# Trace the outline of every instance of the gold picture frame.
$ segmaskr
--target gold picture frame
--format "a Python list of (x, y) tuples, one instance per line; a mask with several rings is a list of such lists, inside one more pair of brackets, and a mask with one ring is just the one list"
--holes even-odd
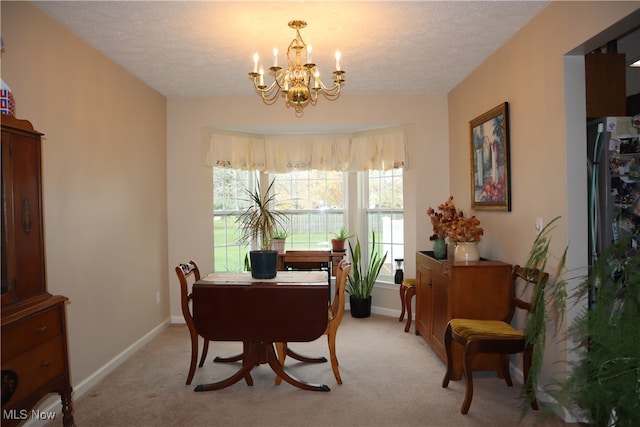
[(508, 102), (505, 102), (470, 121), (471, 185), (471, 209), (476, 210), (511, 211), (510, 171), (509, 152), (509, 127)]

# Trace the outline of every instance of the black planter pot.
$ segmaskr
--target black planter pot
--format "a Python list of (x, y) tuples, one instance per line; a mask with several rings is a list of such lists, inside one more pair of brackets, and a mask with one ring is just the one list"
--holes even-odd
[(250, 251), (251, 274), (254, 279), (271, 279), (277, 276), (277, 263), (278, 255), (277, 251)]
[(370, 316), (371, 312), (371, 296), (365, 299), (357, 298), (350, 296), (350, 308), (352, 317), (357, 318), (365, 318)]

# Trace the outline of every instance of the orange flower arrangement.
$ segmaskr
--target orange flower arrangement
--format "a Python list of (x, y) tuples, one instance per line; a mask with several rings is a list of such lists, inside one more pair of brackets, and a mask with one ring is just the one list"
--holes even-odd
[(454, 242), (479, 242), (483, 234), (483, 230), (480, 226), (480, 221), (474, 216), (465, 219), (463, 212), (458, 210), (453, 202), (453, 196), (450, 196), (445, 203), (438, 206), (438, 213), (431, 206), (427, 211), (427, 215), (430, 217), (434, 233), (430, 238), (432, 240), (447, 237)]
[(448, 236), (448, 230), (451, 222), (455, 221), (462, 212), (458, 213), (456, 208), (452, 201), (454, 196), (450, 196), (445, 203), (438, 205), (438, 213), (431, 207), (428, 208), (427, 213), (431, 220), (434, 234), (430, 238), (430, 240), (435, 240), (440, 238), (444, 238)]

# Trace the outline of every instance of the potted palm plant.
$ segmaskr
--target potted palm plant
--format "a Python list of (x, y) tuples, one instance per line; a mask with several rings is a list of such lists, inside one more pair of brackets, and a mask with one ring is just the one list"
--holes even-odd
[(345, 244), (346, 240), (354, 236), (352, 233), (350, 233), (346, 227), (342, 227), (338, 232), (334, 234), (331, 240), (332, 246), (332, 250), (335, 252), (345, 252)]
[(240, 242), (251, 244), (258, 248), (249, 252), (252, 277), (260, 279), (269, 279), (276, 276), (278, 252), (272, 249), (274, 235), (278, 229), (282, 229), (284, 221), (284, 214), (274, 209), (275, 196), (272, 192), (274, 179), (263, 194), (258, 181), (254, 190), (246, 190), (248, 207), (244, 212), (240, 214), (236, 221), (239, 225), (240, 235)]
[(352, 267), (350, 275), (348, 276), (347, 291), (350, 295), (350, 304), (352, 317), (360, 318), (369, 317), (371, 310), (371, 296), (376, 280), (385, 261), (387, 256), (387, 252), (381, 256), (380, 251), (376, 244), (375, 232), (372, 232), (372, 242), (371, 251), (367, 265), (365, 266), (365, 262), (362, 258), (360, 242), (358, 238), (354, 249), (349, 241), (349, 249), (352, 262)]

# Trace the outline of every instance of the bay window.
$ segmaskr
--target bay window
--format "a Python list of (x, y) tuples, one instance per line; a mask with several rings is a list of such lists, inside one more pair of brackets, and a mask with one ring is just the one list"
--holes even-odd
[(387, 251), (387, 257), (378, 281), (393, 281), (394, 258), (403, 258), (404, 229), (403, 222), (403, 177), (405, 136), (403, 131), (386, 130), (353, 136), (288, 136), (279, 138), (232, 134), (212, 134), (207, 163), (213, 167), (213, 203), (214, 269), (218, 271), (239, 271), (245, 269), (245, 256), (251, 248), (238, 242), (237, 216), (246, 208), (246, 189), (251, 190), (258, 179), (264, 189), (274, 180), (275, 208), (286, 214), (287, 249), (331, 249), (331, 237), (344, 226), (356, 235), (362, 246), (364, 256), (368, 257), (373, 231), (376, 235), (376, 243), (383, 254)]

